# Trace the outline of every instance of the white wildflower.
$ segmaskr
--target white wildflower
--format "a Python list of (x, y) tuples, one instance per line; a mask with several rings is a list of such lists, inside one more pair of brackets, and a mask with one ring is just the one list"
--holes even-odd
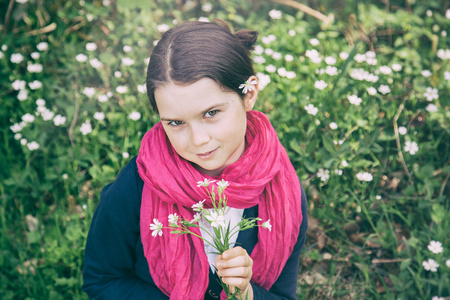
[(33, 141), (28, 143), (27, 142), (27, 146), (30, 151), (32, 151), (37, 150), (40, 146), (37, 142)]
[(349, 101), (351, 104), (359, 106), (361, 104), (362, 100), (361, 98), (356, 95), (348, 95), (347, 97)]
[(257, 64), (264, 64), (266, 61), (267, 60), (263, 57), (261, 56), (257, 56), (254, 58), (254, 62)]
[(190, 223), (198, 223), (201, 219), (201, 213), (195, 213), (192, 220), (191, 219)]
[(66, 121), (66, 117), (58, 114), (59, 115), (56, 115), (53, 119), (54, 125), (57, 126), (63, 125)]
[(336, 59), (334, 57), (328, 56), (327, 58), (326, 56), (324, 60), (326, 64), (330, 65), (334, 65), (336, 63)]
[(438, 107), (434, 104), (428, 104), (426, 108), (427, 111), (430, 112), (436, 112), (438, 111)]
[(130, 156), (128, 152), (123, 152), (122, 155), (122, 157), (126, 159), (130, 157), (128, 156)]
[(47, 51), (48, 49), (48, 43), (46, 42), (41, 42), (37, 44), (36, 47), (39, 51)]
[(316, 115), (318, 111), (318, 108), (314, 107), (314, 105), (313, 104), (309, 104), (306, 106), (304, 106), (304, 108), (307, 112), (307, 113), (312, 115)]
[(255, 48), (253, 52), (255, 53), (253, 54), (260, 55), (264, 52), (264, 48), (262, 46), (258, 45), (256, 46), (255, 47)]
[(270, 223), (270, 218), (269, 220), (261, 224), (262, 227), (266, 229), (269, 229), (270, 232), (272, 228), (272, 225)]
[(389, 66), (383, 65), (385, 66), (380, 66), (379, 69), (380, 72), (386, 75), (391, 74), (392, 72), (391, 68)]
[(364, 62), (366, 59), (366, 55), (362, 54), (357, 54), (354, 56), (354, 60), (358, 62), (359, 63)]
[(153, 218), (153, 222), (154, 223), (150, 224), (150, 230), (152, 230), (152, 236), (154, 237), (158, 236), (156, 235), (162, 236), (163, 232), (162, 233), (162, 228), (163, 226), (161, 222), (160, 222), (155, 218), (154, 220)]
[(205, 200), (201, 200), (203, 201), (200, 201), (197, 203), (193, 205), (192, 204), (192, 209), (197, 212), (198, 212), (202, 211), (203, 207), (203, 202), (204, 204)]
[(295, 30), (291, 30), (293, 29), (289, 30), (288, 34), (292, 37), (296, 35), (296, 34)]
[(34, 81), (29, 83), (28, 86), (29, 84), (30, 89), (34, 90), (38, 89), (42, 87), (42, 82), (38, 81), (39, 80), (34, 80)]
[(341, 163), (342, 167), (347, 167), (348, 166), (348, 162), (345, 160), (344, 159)]
[(331, 122), (329, 125), (330, 129), (334, 130), (338, 128), (338, 126), (335, 122)]
[(130, 113), (128, 117), (132, 120), (135, 121), (139, 120), (141, 118), (141, 114), (139, 112), (133, 111), (135, 112)]
[(389, 86), (387, 85), (380, 85), (380, 88), (379, 86), (378, 90), (381, 94), (385, 95), (391, 92), (391, 90)]
[(83, 123), (82, 124), (80, 128), (81, 133), (84, 135), (86, 135), (92, 132), (92, 127), (89, 121), (87, 121)]
[(368, 172), (359, 172), (356, 174), (356, 178), (361, 181), (365, 181), (369, 182), (373, 180), (373, 175)]
[(20, 140), (22, 138), (22, 134), (21, 133), (17, 133), (14, 135), (14, 139), (16, 140)]
[(274, 52), (275, 51), (270, 48), (266, 48), (264, 51), (265, 54), (269, 56), (271, 56)]
[(421, 75), (427, 78), (431, 76), (433, 74), (428, 70), (422, 70), (421, 73)]
[(25, 90), (20, 90), (17, 96), (17, 98), (19, 101), (23, 101), (28, 99), (28, 92)]
[(280, 67), (277, 71), (278, 74), (283, 77), (286, 77), (287, 73), (287, 71), (283, 66), (281, 69)]
[(317, 81), (315, 81), (314, 86), (317, 89), (321, 90), (325, 89), (328, 85), (328, 84), (324, 82), (326, 81), (321, 80)]
[(425, 270), (433, 272), (437, 272), (439, 265), (434, 259), (428, 259), (427, 261), (423, 261), (422, 264)]
[(41, 73), (43, 69), (43, 65), (39, 64), (30, 64), (27, 66), (27, 70), (31, 73)]
[(105, 114), (102, 112), (95, 112), (93, 116), (94, 118), (95, 119), (99, 121), (101, 121), (105, 119)]
[(240, 89), (242, 89), (242, 93), (245, 94), (250, 91), (253, 91), (255, 88), (255, 84), (256, 86), (257, 82), (256, 80), (252, 80), (248, 79), (245, 83), (240, 85), (239, 88)]
[(271, 82), (270, 76), (266, 74), (258, 72), (256, 75), (258, 79), (258, 90), (262, 90), (267, 84)]
[(92, 58), (94, 59), (90, 59), (89, 62), (92, 67), (96, 69), (98, 69), (102, 67), (103, 65), (101, 61), (96, 58)]
[(109, 99), (107, 95), (103, 94), (99, 94), (98, 97), (98, 101), (102, 103), (107, 102)]
[(418, 144), (415, 142), (406, 141), (405, 144), (404, 150), (412, 155), (414, 155), (419, 149)]
[(373, 87), (369, 87), (366, 89), (369, 95), (373, 95), (372, 96), (377, 94), (377, 90)]
[(30, 54), (32, 58), (36, 60), (40, 58), (40, 53), (38, 52), (33, 52)]
[(29, 113), (26, 113), (26, 114), (22, 116), (22, 121), (26, 123), (32, 123), (35, 119), (35, 117)]
[(175, 226), (177, 226), (177, 223), (179, 218), (177, 214), (175, 212), (174, 214), (170, 214), (168, 217), (169, 224)]
[(274, 9), (270, 10), (268, 14), (269, 14), (270, 18), (275, 19), (280, 19), (282, 16), (282, 12), (279, 10)]
[(143, 85), (139, 85), (137, 86), (138, 92), (145, 94), (147, 92), (147, 88), (145, 84), (141, 84)]
[(436, 88), (428, 87), (427, 86), (426, 91), (423, 95), (426, 99), (426, 100), (431, 101), (439, 98), (438, 90)]
[(15, 80), (12, 84), (13, 89), (16, 90), (21, 90), (25, 89), (26, 83), (24, 80)]
[(222, 213), (218, 214), (215, 210), (208, 215), (205, 215), (205, 219), (209, 221), (212, 227), (216, 228), (220, 226), (225, 227), (225, 217)]
[(265, 69), (265, 70), (270, 73), (274, 73), (276, 71), (276, 67), (275, 66), (270, 64), (271, 65), (266, 66)]
[(121, 78), (122, 77), (122, 73), (120, 71), (116, 71), (115, 70), (114, 75), (116, 78)]
[(399, 134), (404, 135), (406, 135), (407, 131), (407, 128), (403, 126), (400, 126), (398, 129)]
[(16, 63), (17, 64), (23, 61), (24, 58), (22, 54), (18, 53), (13, 53), (11, 56), (10, 60), (12, 63)]
[(127, 57), (123, 57), (125, 58), (122, 58), (122, 63), (126, 66), (130, 66), (134, 64), (136, 62), (132, 59)]
[(205, 12), (210, 12), (212, 10), (213, 6), (211, 3), (204, 3), (202, 6), (202, 10)]
[(290, 62), (294, 60), (294, 57), (292, 55), (288, 54), (285, 55), (285, 60), (288, 62)]
[(331, 76), (334, 76), (338, 74), (338, 69), (336, 67), (332, 66), (327, 66), (325, 70), (325, 74), (326, 73)]
[(79, 53), (81, 54), (76, 55), (75, 59), (79, 62), (86, 62), (88, 58), (85, 54)]
[(90, 98), (93, 96), (94, 96), (95, 92), (96, 92), (94, 87), (85, 87), (82, 92), (85, 95)]
[(309, 41), (312, 46), (316, 46), (320, 44), (319, 40), (317, 38), (313, 38), (309, 40)]
[(28, 142), (27, 139), (23, 138), (20, 140), (21, 145), (23, 146), (27, 145)]
[(275, 52), (272, 54), (272, 58), (275, 60), (280, 60), (282, 56), (281, 53), (277, 52)]
[(214, 180), (210, 180), (206, 178), (202, 181), (198, 181), (197, 183), (197, 187), (208, 187), (210, 184), (215, 182)]
[(288, 71), (286, 74), (286, 78), (291, 79), (295, 78), (296, 77), (296, 73), (293, 71)]
[(90, 42), (86, 44), (86, 50), (89, 51), (95, 51), (97, 49), (97, 45), (93, 42)]
[(347, 59), (349, 55), (348, 53), (343, 51), (344, 52), (340, 52), (339, 55), (339, 56), (342, 60), (346, 60)]
[(398, 64), (399, 63), (395, 63), (393, 64), (392, 64), (391, 68), (393, 69), (391, 70), (398, 72), (402, 70), (402, 65)]
[(121, 85), (116, 87), (116, 92), (120, 93), (121, 94), (127, 93), (128, 91), (128, 87), (124, 85)]
[(442, 253), (443, 251), (442, 243), (438, 241), (430, 241), (430, 243), (427, 247), (430, 251), (436, 254)]
[(318, 171), (317, 172), (317, 176), (322, 180), (320, 181), (325, 181), (329, 179), (330, 175), (329, 174), (329, 170), (321, 168), (320, 167)]

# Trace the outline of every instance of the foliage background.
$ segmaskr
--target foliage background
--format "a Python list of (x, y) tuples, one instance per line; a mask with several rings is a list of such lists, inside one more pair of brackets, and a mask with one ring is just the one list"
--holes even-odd
[[(255, 70), (271, 80), (260, 94), (258, 109), (268, 114), (289, 154), (308, 195), (310, 226), (299, 272), (298, 299), (426, 299), (450, 296), (449, 203), (449, 44), (446, 30), (450, 23), (449, 2), (444, 0), (418, 1), (308, 1), (302, 2), (325, 16), (334, 15), (334, 20), (328, 25), (280, 1), (171, 1), (167, 0), (99, 1), (22, 0), (0, 2), (1, 45), (0, 58), (0, 223), (0, 299), (87, 299), (81, 291), (84, 243), (102, 187), (111, 182), (130, 158), (137, 155), (141, 136), (159, 120), (149, 106), (141, 85), (145, 82), (145, 69), (151, 49), (168, 24), (201, 18), (222, 18), (237, 30), (243, 28), (257, 29), (260, 35)], [(439, 265), (436, 272), (425, 270), (423, 263), (433, 258)], [(444, 249), (435, 253), (427, 248), (431, 241), (439, 241)], [(347, 97), (353, 95), (362, 102), (358, 105), (352, 104)], [(311, 104), (318, 110), (314, 115), (304, 108)], [(61, 124), (54, 120), (57, 115), (67, 119)], [(96, 49), (89, 52), (87, 43), (95, 43)], [(408, 143), (416, 142), (417, 151)], [(20, 62), (14, 54), (24, 57)]]

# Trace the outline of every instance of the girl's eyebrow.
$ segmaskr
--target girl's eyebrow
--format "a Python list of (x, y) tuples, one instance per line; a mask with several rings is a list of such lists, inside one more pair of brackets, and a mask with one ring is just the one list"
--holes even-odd
[[(228, 104), (228, 102), (225, 102), (221, 103), (215, 104), (208, 108), (202, 111), (201, 114), (202, 116), (206, 113), (217, 108), (222, 107)], [(175, 118), (172, 118), (160, 117), (160, 120), (163, 121), (167, 121), (169, 122), (174, 121), (179, 119)]]

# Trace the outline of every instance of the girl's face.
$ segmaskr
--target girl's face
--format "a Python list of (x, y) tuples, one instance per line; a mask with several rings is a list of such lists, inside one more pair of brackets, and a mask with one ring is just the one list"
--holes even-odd
[(219, 176), (225, 168), (239, 159), (245, 150), (246, 112), (253, 108), (257, 95), (257, 86), (253, 91), (247, 92), (244, 104), (237, 93), (224, 92), (218, 83), (208, 78), (204, 78), (192, 84), (182, 86), (170, 83), (155, 89), (155, 98), (162, 124), (167, 135), (176, 152), (182, 157), (194, 164), (197, 169), (208, 176)]

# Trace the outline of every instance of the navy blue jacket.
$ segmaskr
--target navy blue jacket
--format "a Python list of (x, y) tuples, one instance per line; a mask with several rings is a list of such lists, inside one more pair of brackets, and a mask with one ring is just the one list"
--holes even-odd
[[(84, 283), (82, 289), (88, 294), (91, 299), (147, 299), (165, 300), (170, 299), (159, 290), (152, 279), (147, 261), (143, 252), (143, 247), (140, 236), (140, 210), (143, 182), (137, 171), (136, 156), (122, 170), (115, 181), (104, 188), (101, 194), (101, 200), (94, 214), (86, 244), (85, 253), (85, 263), (83, 273)], [(252, 284), (255, 299), (296, 299), (296, 294), (299, 260), (300, 253), (306, 238), (307, 220), (307, 206), (305, 193), (302, 188), (302, 207), (303, 219), (300, 229), (298, 240), (289, 259), (280, 276), (269, 291)], [(236, 244), (251, 253), (257, 241), (257, 227), (248, 230), (239, 232)], [(218, 299), (222, 290), (215, 275), (210, 270), (209, 283), (205, 299)], [(244, 217), (257, 217), (259, 207), (255, 206), (244, 210)]]

